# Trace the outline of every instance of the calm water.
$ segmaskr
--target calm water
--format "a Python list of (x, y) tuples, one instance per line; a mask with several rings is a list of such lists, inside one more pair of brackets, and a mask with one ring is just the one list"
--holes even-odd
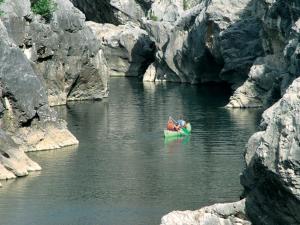
[[(59, 150), (31, 153), (30, 157), (36, 161), (43, 167), (43, 171), (31, 174), (29, 177), (3, 183), (3, 187), (0, 191), (0, 225), (158, 225), (162, 216), (171, 210), (196, 209), (212, 203), (238, 200), (242, 189), (239, 183), (239, 174), (244, 166), (242, 157), (246, 141), (255, 130), (260, 119), (261, 110), (229, 110), (222, 108), (228, 99), (227, 95), (222, 94), (222, 88), (218, 87), (201, 88), (194, 86), (175, 84), (160, 85), (146, 84), (131, 79), (113, 78), (111, 82), (110, 98), (101, 102), (84, 102), (56, 108), (61, 116), (68, 121), (70, 129), (80, 142), (79, 146)], [(174, 116), (183, 114), (190, 119), (193, 129), (191, 139), (167, 141), (161, 136), (169, 114)]]

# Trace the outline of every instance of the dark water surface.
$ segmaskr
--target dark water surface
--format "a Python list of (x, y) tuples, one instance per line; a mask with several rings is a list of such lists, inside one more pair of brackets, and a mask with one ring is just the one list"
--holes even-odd
[[(61, 116), (68, 121), (70, 129), (80, 142), (79, 147), (72, 147), (58, 150), (30, 153), (30, 157), (44, 167), (41, 172), (33, 173), (29, 176), (15, 181), (2, 182), (4, 187), (0, 191), (0, 225), (157, 225), (163, 215), (173, 210), (196, 209), (212, 203), (234, 201), (238, 200), (242, 190), (239, 181), (239, 175), (244, 165), (242, 156), (246, 142), (252, 133), (256, 130), (260, 117), (261, 110), (228, 110), (224, 108), (229, 96), (224, 94), (221, 87), (200, 87), (181, 84), (144, 84), (133, 79), (115, 78), (111, 80), (111, 91), (109, 99), (99, 102), (84, 102), (56, 108)], [(183, 113), (191, 122), (193, 130), (190, 139), (164, 141), (162, 134), (169, 114), (175, 116)]]

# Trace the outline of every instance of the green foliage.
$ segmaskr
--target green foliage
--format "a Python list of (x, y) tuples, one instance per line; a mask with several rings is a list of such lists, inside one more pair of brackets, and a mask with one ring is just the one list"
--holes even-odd
[(152, 21), (158, 21), (158, 17), (154, 15), (151, 15), (150, 18)]
[(183, 9), (186, 10), (188, 9), (188, 0), (183, 0)]
[[(0, 0), (0, 7), (1, 5), (2, 4), (3, 4), (5, 0)], [(1, 9), (0, 12), (0, 16), (3, 15), (3, 11)]]
[(57, 4), (52, 0), (38, 0), (33, 3), (32, 2), (31, 8), (34, 13), (40, 15), (46, 19), (50, 19), (52, 15), (52, 14), (57, 8)]
[(151, 11), (150, 14), (150, 19), (153, 21), (158, 21), (158, 17), (154, 15), (153, 11)]

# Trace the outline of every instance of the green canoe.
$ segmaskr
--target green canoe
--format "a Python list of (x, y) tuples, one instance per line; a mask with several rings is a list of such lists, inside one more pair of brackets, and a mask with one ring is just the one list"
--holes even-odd
[(186, 128), (182, 128), (178, 131), (176, 131), (164, 130), (164, 134), (165, 138), (174, 137), (178, 137), (187, 136), (191, 134), (191, 129), (192, 131), (190, 123), (187, 123)]

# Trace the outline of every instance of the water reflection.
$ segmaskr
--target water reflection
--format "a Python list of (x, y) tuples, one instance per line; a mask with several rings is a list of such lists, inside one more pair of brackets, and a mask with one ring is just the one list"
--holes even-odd
[[(41, 172), (15, 182), (4, 183), (4, 188), (0, 189), (0, 210), (1, 224), (27, 225), (31, 224), (90, 225), (100, 224), (111, 225), (122, 225), (159, 224), (161, 216), (170, 211), (178, 209), (195, 209), (212, 203), (238, 200), (242, 188), (239, 183), (239, 174), (243, 167), (243, 147), (251, 134), (256, 130), (260, 110), (247, 110), (233, 111), (223, 108), (228, 98), (221, 89), (213, 87), (206, 88), (181, 84), (162, 83), (158, 85), (141, 83), (135, 80), (115, 78), (111, 80), (111, 94), (108, 100), (100, 102), (88, 102), (72, 103), (56, 108), (60, 116), (68, 121), (70, 129), (80, 142), (78, 149), (69, 149), (45, 152), (37, 152), (29, 155), (44, 168)], [(190, 137), (173, 140), (164, 140), (163, 133), (169, 115), (175, 116), (183, 114), (192, 122), (193, 130)]]

